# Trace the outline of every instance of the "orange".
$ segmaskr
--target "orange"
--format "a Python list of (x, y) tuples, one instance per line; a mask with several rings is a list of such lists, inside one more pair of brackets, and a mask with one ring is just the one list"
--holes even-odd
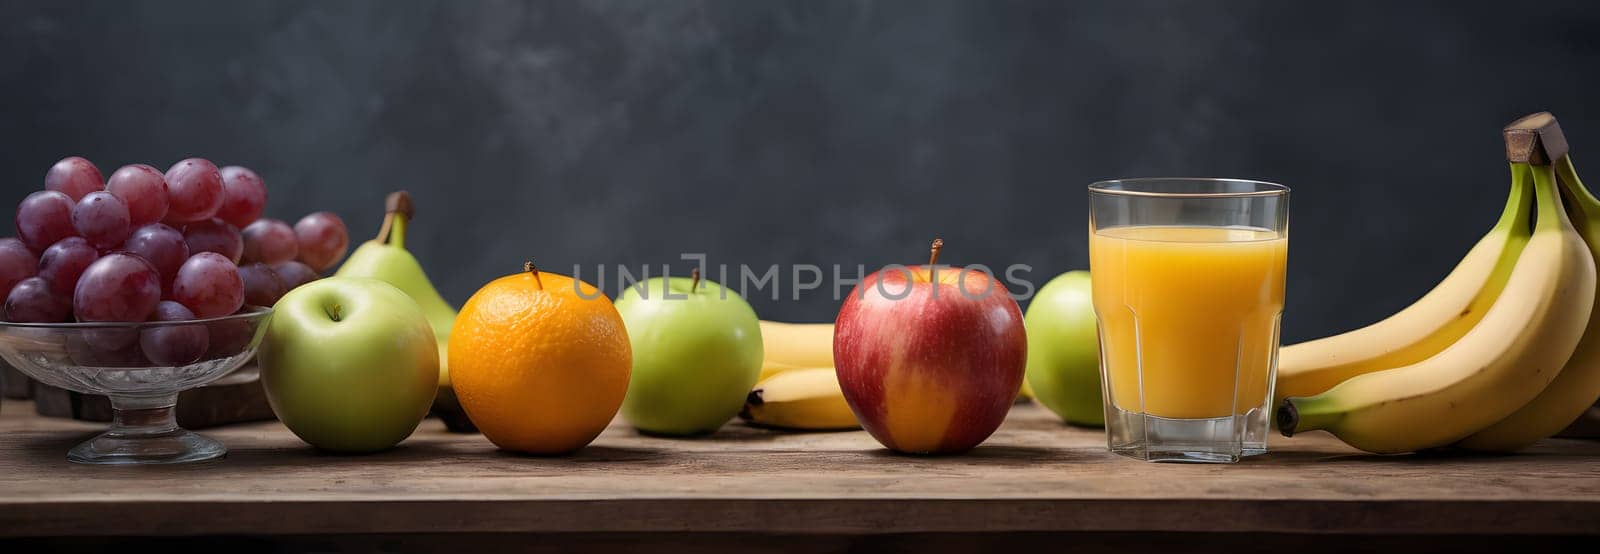
[(538, 454), (570, 453), (592, 442), (616, 415), (627, 389), (631, 370), (631, 347), (621, 318), (610, 300), (590, 284), (565, 276), (537, 271), (528, 263), (527, 271), (493, 280), (474, 294), (464, 305), (454, 323), (448, 355), (454, 391), (466, 413), (486, 437), (501, 449)]

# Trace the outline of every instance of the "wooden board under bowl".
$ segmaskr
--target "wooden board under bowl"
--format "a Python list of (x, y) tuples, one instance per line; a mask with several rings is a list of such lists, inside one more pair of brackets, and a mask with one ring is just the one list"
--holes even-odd
[[(257, 366), (250, 364), (210, 384), (181, 392), (177, 406), (177, 420), (179, 425), (188, 429), (198, 429), (236, 423), (275, 419), (262, 387)], [(33, 394), (37, 413), (42, 416), (68, 418), (86, 421), (109, 422), (113, 416), (109, 401), (105, 396), (78, 393), (35, 382), (33, 386)]]
[(0, 360), (0, 397), (14, 399), (27, 399), (32, 397), (32, 379), (13, 367), (3, 360)]

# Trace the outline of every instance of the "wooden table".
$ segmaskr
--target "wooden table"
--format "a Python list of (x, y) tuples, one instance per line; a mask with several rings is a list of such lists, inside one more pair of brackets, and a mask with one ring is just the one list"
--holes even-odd
[[(969, 455), (933, 458), (894, 455), (862, 432), (789, 434), (731, 424), (711, 438), (679, 439), (648, 438), (616, 423), (589, 447), (570, 457), (537, 458), (496, 451), (481, 435), (450, 435), (433, 419), (395, 451), (365, 456), (328, 455), (308, 448), (275, 422), (240, 425), (204, 431), (231, 448), (226, 460), (186, 466), (92, 467), (67, 463), (64, 452), (102, 426), (34, 416), (29, 402), (6, 400), (0, 413), (0, 538), (56, 537), (94, 546), (98, 537), (281, 536), (305, 546), (364, 536), (393, 544), (458, 546), (448, 533), (470, 533), (523, 546), (630, 545), (632, 538), (654, 538), (683, 547), (698, 538), (762, 549), (900, 545), (932, 550), (960, 549), (970, 541), (1053, 540), (1070, 535), (1107, 548), (1161, 540), (1188, 551), (1286, 543), (1331, 547), (1326, 537), (1306, 543), (1307, 534), (1345, 534), (1396, 547), (1450, 537), (1465, 545), (1523, 544), (1528, 535), (1559, 536), (1600, 545), (1600, 530), (1600, 442), (1549, 439), (1522, 455), (1491, 457), (1437, 455), (1382, 457), (1361, 454), (1320, 433), (1275, 441), (1273, 453), (1235, 465), (1151, 464), (1109, 455), (1099, 431), (1065, 427), (1039, 407), (1019, 404), (1002, 430)], [(1214, 533), (1199, 546), (1183, 533)]]

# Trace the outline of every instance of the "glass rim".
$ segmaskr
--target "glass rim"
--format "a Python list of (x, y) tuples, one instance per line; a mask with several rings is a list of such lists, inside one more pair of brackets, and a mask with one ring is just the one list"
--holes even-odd
[(248, 320), (269, 315), (273, 312), (273, 308), (260, 306), (248, 305), (241, 312), (212, 318), (177, 321), (113, 322), (32, 323), (0, 321), (0, 328), (57, 329), (61, 330), (82, 329), (141, 329), (195, 325), (238, 320)]
[[(1157, 177), (1107, 179), (1088, 184), (1088, 191), (1092, 194), (1102, 194), (1116, 196), (1167, 198), (1236, 198), (1286, 196), (1290, 191), (1289, 187), (1281, 184), (1262, 180), (1227, 178)], [(1112, 186), (1155, 182), (1226, 183), (1240, 183), (1256, 186), (1257, 190), (1231, 192), (1161, 192), (1137, 190), (1116, 189)]]

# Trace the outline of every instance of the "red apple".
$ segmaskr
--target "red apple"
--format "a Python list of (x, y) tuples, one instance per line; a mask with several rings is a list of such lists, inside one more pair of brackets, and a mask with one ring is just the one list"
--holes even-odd
[(970, 450), (991, 435), (1004, 420), (1024, 376), (1027, 348), (1022, 312), (1003, 285), (986, 272), (936, 264), (942, 241), (935, 240), (929, 265), (900, 268), (886, 268), (864, 278), (845, 300), (835, 325), (834, 352), (837, 375), (846, 400), (865, 429), (888, 449), (909, 453), (954, 453)]

